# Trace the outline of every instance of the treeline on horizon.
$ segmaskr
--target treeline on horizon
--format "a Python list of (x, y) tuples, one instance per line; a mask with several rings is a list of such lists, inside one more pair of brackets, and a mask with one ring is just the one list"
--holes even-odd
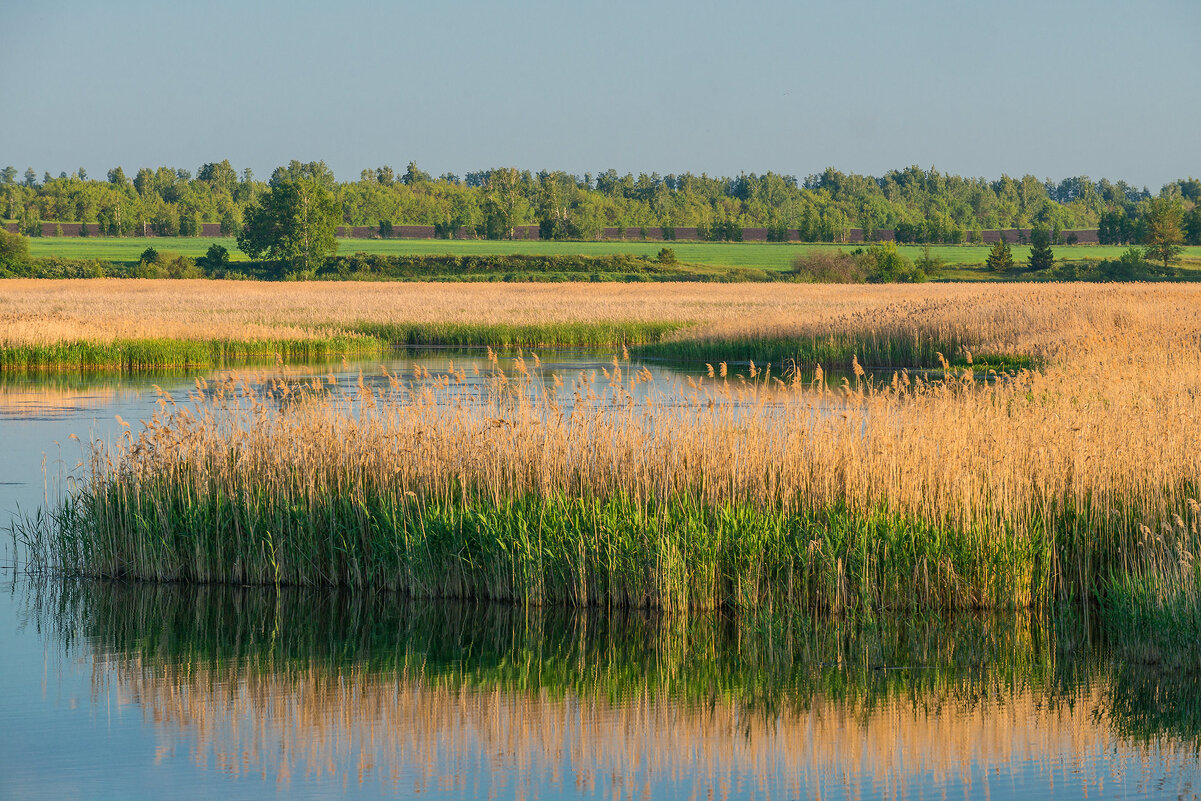
[[(597, 239), (604, 228), (695, 227), (703, 239), (737, 239), (743, 227), (766, 227), (769, 239), (785, 240), (789, 229), (799, 230), (801, 241), (844, 241), (850, 228), (862, 229), (868, 240), (876, 230), (893, 230), (899, 242), (948, 243), (979, 241), (978, 231), (1002, 228), (1039, 228), (1055, 233), (1076, 229), (1097, 229), (1101, 244), (1133, 244), (1143, 240), (1146, 212), (1153, 197), (1168, 197), (1181, 204), (1185, 242), (1201, 245), (1201, 180), (1189, 177), (1165, 185), (1156, 196), (1123, 182), (1075, 177), (1056, 182), (1032, 177), (970, 178), (910, 167), (877, 178), (829, 169), (803, 179), (771, 172), (728, 178), (703, 175), (620, 175), (614, 170), (578, 176), (562, 172), (530, 172), (508, 167), (434, 178), (412, 163), (402, 172), (386, 166), (363, 170), (356, 181), (338, 182), (324, 162), (293, 163), (276, 174), (304, 169), (334, 194), (344, 226), (430, 225), (445, 239), (465, 229), (484, 239), (508, 239), (517, 225), (538, 225), (542, 239)], [(247, 168), (239, 172), (227, 161), (203, 164), (196, 172), (172, 167), (140, 168), (131, 179), (121, 167), (112, 168), (102, 180), (89, 177), (84, 169), (55, 177), (9, 166), (0, 171), (0, 213), (23, 233), (40, 236), (42, 222), (96, 222), (103, 235), (197, 236), (203, 223), (220, 224), (223, 234), (234, 236), (243, 226), (243, 214), (269, 187)]]

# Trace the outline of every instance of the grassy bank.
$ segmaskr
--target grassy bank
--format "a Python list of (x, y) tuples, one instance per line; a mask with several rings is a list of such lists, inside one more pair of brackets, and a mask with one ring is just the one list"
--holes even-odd
[(857, 364), (869, 369), (938, 369), (946, 366), (973, 367), (977, 370), (1015, 370), (1033, 367), (1037, 361), (1027, 354), (1009, 354), (971, 353), (967, 344), (956, 336), (924, 331), (896, 332), (860, 332), (765, 339), (756, 337), (710, 337), (685, 331), (681, 335), (640, 346), (635, 350), (640, 357), (673, 359), (714, 364), (723, 361), (740, 364), (753, 363), (775, 365), (778, 373), (781, 369), (821, 366), (828, 369), (851, 370)]
[[(500, 256), (514, 254), (603, 257), (626, 254), (652, 260), (663, 246), (672, 248), (681, 262), (716, 267), (740, 267), (779, 272), (789, 270), (798, 254), (816, 250), (853, 249), (854, 245), (745, 242), (741, 243), (669, 242), (595, 242), (448, 240), (385, 240), (341, 239), (337, 251), (343, 254), (363, 253), (402, 256)], [(67, 258), (136, 263), (146, 247), (177, 252), (194, 257), (202, 256), (212, 243), (225, 246), (235, 261), (245, 260), (233, 238), (175, 237), (123, 238), (34, 238), (30, 240), (30, 252), (33, 257), (61, 256)], [(982, 245), (930, 245), (930, 254), (945, 261), (951, 270), (948, 276), (960, 280), (988, 277), (982, 269), (990, 248)], [(1077, 260), (1118, 259), (1125, 250), (1125, 246), (1078, 245), (1055, 247), (1058, 259)], [(901, 245), (898, 250), (912, 261), (924, 254), (924, 245)], [(1201, 264), (1201, 247), (1187, 247), (1182, 255), (1187, 262)], [(1030, 247), (1016, 244), (1012, 246), (1015, 262), (1025, 263)]]

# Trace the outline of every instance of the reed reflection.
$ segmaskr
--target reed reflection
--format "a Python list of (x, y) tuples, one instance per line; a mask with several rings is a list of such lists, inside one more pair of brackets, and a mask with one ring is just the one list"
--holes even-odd
[(1001, 796), (1030, 782), (1087, 792), (1125, 781), (1145, 790), (1154, 782), (1185, 782), (1197, 771), (1201, 726), (1196, 685), (1190, 676), (1143, 666), (1106, 650), (1105, 636), (1082, 621), (1046, 620), (1024, 615), (950, 616), (855, 621), (808, 617), (657, 616), (446, 604), (411, 605), (388, 596), (340, 596), (308, 592), (80, 583), (46, 586), (36, 597), (37, 613), (67, 651), (92, 659), (94, 692), (137, 707), (157, 731), (161, 758), (186, 757), (212, 770), (286, 784), (315, 780), (373, 787), (387, 794), (542, 796), (566, 794), (794, 797), (860, 795), (899, 797), (960, 785)]

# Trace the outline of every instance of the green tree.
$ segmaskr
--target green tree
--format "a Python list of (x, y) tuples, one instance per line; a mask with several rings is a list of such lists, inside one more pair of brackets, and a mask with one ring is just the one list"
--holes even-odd
[(1180, 252), (1184, 237), (1182, 229), (1183, 211), (1180, 200), (1174, 197), (1160, 196), (1149, 201), (1145, 217), (1146, 231), (1144, 237), (1147, 257), (1161, 261), (1166, 271), (1170, 262)]
[(1051, 234), (1044, 228), (1036, 228), (1032, 231), (1031, 240), (1031, 249), (1028, 264), (1030, 270), (1046, 270), (1052, 268), (1054, 259), (1051, 243)]
[(129, 186), (129, 181), (122, 167), (117, 166), (107, 172), (107, 179), (110, 184), (116, 187), (123, 188)]
[(516, 168), (501, 168), (492, 171), (488, 178), (486, 189), (487, 193), (482, 208), (484, 219), (482, 232), (487, 239), (511, 239), (516, 222), (519, 205), (522, 201), (520, 176)]
[(229, 266), (230, 262), (230, 258), (227, 249), (221, 245), (217, 244), (213, 244), (208, 249), (205, 255), (196, 260), (197, 265), (201, 267), (207, 274), (211, 275), (218, 274)]
[(265, 258), (278, 264), (281, 273), (300, 270), (311, 271), (336, 250), (336, 231), (342, 210), (331, 192), (326, 186), (324, 176), (317, 174), (304, 175), (302, 170), (285, 171), (281, 167), (273, 177), (268, 191), (245, 210), (243, 227), (237, 236), (238, 248), (252, 258)]
[(1187, 244), (1196, 246), (1201, 244), (1201, 205), (1197, 205), (1185, 216), (1183, 228)]
[(28, 239), (20, 234), (10, 233), (0, 227), (0, 270), (9, 269), (14, 269), (26, 266), (29, 261), (29, 250)]
[(1011, 249), (1002, 235), (991, 249), (986, 261), (986, 266), (991, 270), (995, 272), (1004, 272), (1012, 268), (1014, 264)]

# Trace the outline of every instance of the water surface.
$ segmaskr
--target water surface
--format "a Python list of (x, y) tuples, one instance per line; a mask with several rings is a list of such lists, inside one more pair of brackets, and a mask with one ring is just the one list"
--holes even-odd
[[(957, 615), (855, 622), (814, 616), (664, 616), (407, 602), (394, 596), (56, 580), (6, 569), (0, 578), (0, 798), (259, 798), (263, 797), (602, 798), (1195, 798), (1201, 790), (1201, 690), (1195, 677), (1176, 673), (1130, 643), (1115, 648), (1084, 614)], [(84, 439), (110, 437), (152, 415), (160, 388), (182, 399), (215, 370), (134, 376), (0, 376), (0, 523), (19, 509), (29, 513), (70, 486)], [(385, 364), (390, 375), (446, 371), (451, 361), (471, 376), (456, 392), (482, 388), (471, 367), (488, 363), (478, 351), (405, 356)], [(388, 382), (377, 362), (315, 366), (310, 373), (334, 376), (340, 390)], [(608, 354), (543, 354), (545, 374), (612, 369)], [(651, 364), (658, 379), (684, 381), (701, 372)]]

